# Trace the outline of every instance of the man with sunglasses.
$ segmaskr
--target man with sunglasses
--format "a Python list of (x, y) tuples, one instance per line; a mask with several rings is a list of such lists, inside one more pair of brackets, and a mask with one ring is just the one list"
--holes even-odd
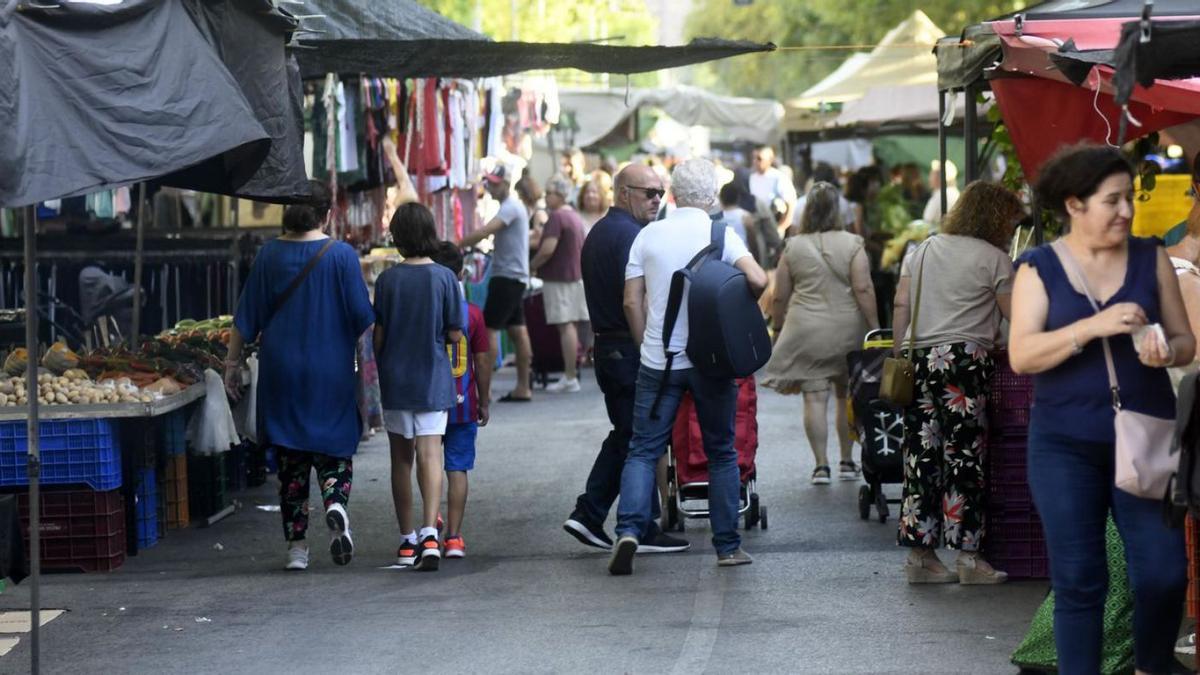
[[(623, 309), (625, 271), (631, 246), (642, 228), (656, 217), (664, 192), (661, 179), (648, 165), (632, 164), (617, 174), (614, 181), (614, 206), (595, 224), (585, 240), (581, 255), (582, 274), (588, 311), (595, 334), (595, 373), (597, 382), (605, 396), (605, 404), (613, 428), (603, 442), (587, 480), (585, 492), (578, 496), (575, 508), (563, 526), (565, 531), (587, 546), (610, 550), (613, 540), (604, 532), (604, 524), (620, 490), (621, 476), (633, 431), (634, 401), (640, 356)], [(652, 520), (640, 542), (637, 552), (646, 553), (684, 551), (690, 546), (687, 541), (667, 536)], [(658, 501), (653, 501), (653, 517), (658, 518)]]

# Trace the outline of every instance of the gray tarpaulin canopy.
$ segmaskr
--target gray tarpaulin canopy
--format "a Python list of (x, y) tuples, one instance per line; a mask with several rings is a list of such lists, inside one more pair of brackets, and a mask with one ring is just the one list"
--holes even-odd
[(365, 73), (387, 77), (455, 77), (468, 78), (504, 75), (525, 71), (570, 68), (599, 73), (630, 74), (684, 66), (743, 54), (773, 50), (775, 45), (701, 38), (682, 46), (617, 46), (577, 43), (494, 42), (409, 0), (304, 0), (302, 13), (316, 16), (303, 22), (307, 28), (323, 32), (297, 35), (299, 43), (312, 49), (297, 50), (303, 77), (318, 77), (328, 73)]
[(305, 193), (296, 104), (299, 91), (288, 86), (285, 43), (296, 22), (265, 0), (115, 0), (110, 3), (35, 4), (12, 0), (0, 4), (0, 206), (18, 206), (159, 178), (168, 185), (287, 201)]

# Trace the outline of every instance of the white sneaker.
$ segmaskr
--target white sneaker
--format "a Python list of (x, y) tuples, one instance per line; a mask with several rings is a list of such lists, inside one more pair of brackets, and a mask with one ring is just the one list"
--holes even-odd
[(1175, 651), (1176, 655), (1193, 656), (1196, 654), (1196, 632), (1194, 631), (1189, 634), (1181, 638), (1176, 642)]
[(298, 542), (289, 545), (288, 554), (288, 559), (284, 570), (293, 571), (301, 571), (307, 569), (309, 561), (309, 550), (307, 546)]
[(547, 386), (545, 391), (553, 393), (576, 393), (581, 391), (581, 387), (578, 378), (569, 378), (564, 378)]
[(326, 511), (326, 523), (331, 532), (330, 551), (333, 562), (338, 565), (345, 565), (349, 563), (353, 556), (354, 545), (351, 536), (348, 515), (344, 507), (340, 504), (334, 503)]

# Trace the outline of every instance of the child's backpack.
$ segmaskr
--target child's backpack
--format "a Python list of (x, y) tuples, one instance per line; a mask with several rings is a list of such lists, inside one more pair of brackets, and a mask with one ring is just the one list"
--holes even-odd
[[(670, 340), (681, 306), (686, 282), (689, 286), (689, 335), (686, 352), (694, 367), (705, 376), (720, 378), (748, 377), (766, 364), (771, 354), (771, 343), (764, 318), (743, 273), (733, 266), (722, 261), (726, 226), (723, 221), (713, 221), (710, 244), (703, 249), (682, 269), (674, 272), (664, 321), (663, 340), (667, 363), (664, 373), (664, 385), (676, 354), (670, 348)], [(657, 398), (652, 412), (657, 413)]]

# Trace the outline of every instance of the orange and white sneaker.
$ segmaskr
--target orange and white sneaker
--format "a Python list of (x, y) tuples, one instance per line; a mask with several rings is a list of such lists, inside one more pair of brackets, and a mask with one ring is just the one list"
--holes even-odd
[(441, 550), (437, 535), (428, 535), (420, 539), (418, 546), (418, 556), (413, 569), (420, 571), (435, 571), (438, 569), (441, 557)]
[(455, 535), (445, 539), (444, 544), (444, 554), (446, 558), (465, 558), (465, 543), (461, 535)]
[(417, 543), (405, 540), (400, 545), (397, 552), (397, 564), (400, 566), (413, 566), (417, 558)]

